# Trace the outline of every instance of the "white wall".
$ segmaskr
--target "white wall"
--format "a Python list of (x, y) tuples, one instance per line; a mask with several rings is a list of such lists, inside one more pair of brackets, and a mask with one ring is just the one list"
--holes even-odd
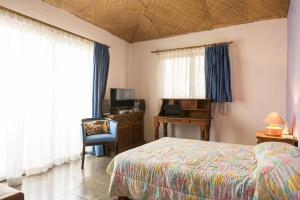
[(106, 97), (108, 97), (110, 87), (126, 87), (126, 81), (127, 59), (128, 57), (127, 52), (129, 43), (96, 26), (78, 18), (61, 9), (52, 6), (40, 0), (0, 0), (0, 6), (4, 7), (38, 20), (42, 21), (49, 24), (77, 34), (98, 42), (111, 46), (110, 51), (110, 68), (107, 86)]
[[(263, 119), (270, 111), (278, 111), (285, 117), (286, 89), (287, 19), (264, 21), (218, 29), (210, 31), (195, 33), (174, 37), (130, 44), (106, 31), (80, 19), (64, 11), (39, 0), (1, 0), (0, 5), (15, 11), (39, 20), (110, 46), (111, 61), (106, 96), (108, 97), (110, 87), (131, 87), (136, 89), (137, 97), (146, 99), (145, 131), (145, 139), (149, 141), (154, 139), (153, 117), (158, 114), (160, 106), (159, 83), (158, 56), (149, 52), (152, 50), (188, 46), (233, 40), (234, 44), (230, 48), (232, 68), (232, 85), (234, 101), (231, 105), (231, 114), (224, 116), (217, 116), (213, 121), (211, 135), (214, 141), (248, 144), (255, 144), (255, 131), (264, 128)], [(199, 131), (197, 127), (185, 126), (172, 129), (173, 135), (185, 138), (199, 138)]]
[(289, 123), (293, 130), (296, 137), (300, 138), (300, 61), (299, 57), (300, 47), (300, 28), (299, 24), (300, 18), (300, 0), (291, 0), (290, 7), (288, 17), (288, 80), (287, 85), (288, 83), (287, 108), (287, 112)]
[[(136, 93), (139, 98), (146, 98), (145, 131), (145, 139), (149, 141), (154, 139), (154, 132), (153, 117), (158, 114), (160, 106), (160, 100), (159, 89), (160, 85), (158, 69), (158, 55), (149, 53), (152, 50), (199, 45), (225, 41), (234, 41), (230, 48), (232, 79), (233, 102), (231, 105), (231, 114), (222, 116), (215, 116), (212, 126), (211, 135), (211, 139), (215, 141), (246, 144), (256, 144), (255, 132), (264, 128), (263, 120), (270, 111), (278, 111), (283, 117), (287, 116), (285, 106), (286, 98), (287, 28), (287, 19), (279, 19), (274, 20), (264, 21), (218, 29), (210, 31), (195, 33), (174, 37), (143, 42), (136, 43), (130, 46), (129, 72), (127, 78), (128, 86), (136, 89)], [(174, 136), (186, 138), (199, 138), (199, 131), (197, 127), (190, 126), (182, 127), (177, 126), (172, 131)]]

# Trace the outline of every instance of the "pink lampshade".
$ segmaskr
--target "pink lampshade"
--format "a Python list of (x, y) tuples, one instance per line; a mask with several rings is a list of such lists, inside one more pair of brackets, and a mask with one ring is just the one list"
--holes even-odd
[(278, 124), (283, 124), (285, 123), (283, 119), (281, 117), (279, 113), (275, 112), (271, 112), (265, 119), (264, 122), (268, 124), (276, 124), (280, 125)]

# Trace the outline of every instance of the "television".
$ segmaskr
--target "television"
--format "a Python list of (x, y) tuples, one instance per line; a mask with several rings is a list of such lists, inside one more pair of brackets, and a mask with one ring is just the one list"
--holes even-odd
[(134, 100), (135, 96), (134, 93), (134, 89), (127, 89), (115, 88), (111, 88), (110, 91), (110, 95), (111, 107), (115, 107), (113, 108), (120, 107), (127, 107), (127, 108), (135, 106), (134, 105)]

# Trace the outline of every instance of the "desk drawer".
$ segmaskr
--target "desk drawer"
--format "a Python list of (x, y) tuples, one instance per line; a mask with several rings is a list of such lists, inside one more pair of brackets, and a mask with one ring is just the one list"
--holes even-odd
[(167, 121), (170, 123), (177, 123), (184, 124), (188, 124), (192, 121), (190, 119), (186, 119), (182, 118), (182, 119), (177, 118), (175, 119), (168, 119)]

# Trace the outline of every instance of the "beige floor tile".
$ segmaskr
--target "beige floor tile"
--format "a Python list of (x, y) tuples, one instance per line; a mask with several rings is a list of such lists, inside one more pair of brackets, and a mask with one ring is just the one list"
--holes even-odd
[(102, 157), (86, 156), (85, 169), (83, 170), (80, 169), (81, 162), (80, 160), (76, 161), (70, 163), (55, 167), (44, 174), (26, 177), (23, 178), (22, 185), (16, 188), (24, 192), (25, 198), (27, 200), (89, 200), (111, 200), (108, 197), (108, 191), (110, 179), (109, 175), (105, 173), (106, 168), (112, 158)]
[(88, 200), (86, 199), (76, 195), (70, 194), (65, 194), (57, 198), (57, 200)]

